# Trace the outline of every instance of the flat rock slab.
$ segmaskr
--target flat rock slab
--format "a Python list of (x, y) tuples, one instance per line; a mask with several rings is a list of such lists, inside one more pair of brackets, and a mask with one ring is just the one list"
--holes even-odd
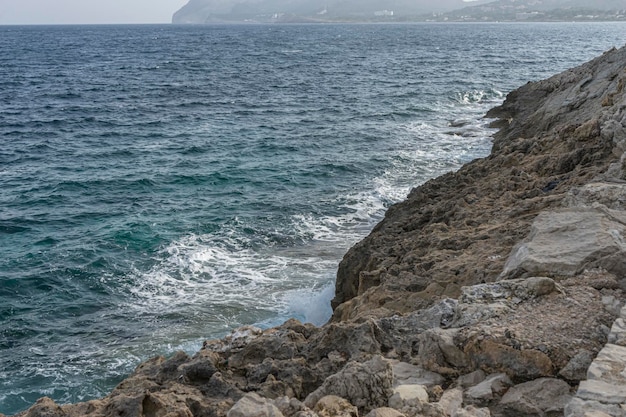
[(622, 386), (609, 383), (603, 381), (591, 380), (581, 381), (578, 390), (577, 395), (580, 399), (596, 401), (606, 404), (626, 404), (626, 386)]
[(588, 380), (593, 380), (602, 381), (616, 385), (623, 386), (626, 390), (626, 347), (611, 344), (607, 344), (599, 353), (588, 369), (587, 376)]
[(595, 207), (597, 208), (570, 208), (554, 211), (546, 211), (539, 214), (534, 221), (528, 239), (514, 247), (505, 265), (502, 277), (533, 276), (543, 275), (554, 276), (572, 276), (586, 268), (602, 267), (611, 272), (618, 274), (626, 273), (626, 245), (624, 237), (626, 233), (626, 218), (623, 212)]

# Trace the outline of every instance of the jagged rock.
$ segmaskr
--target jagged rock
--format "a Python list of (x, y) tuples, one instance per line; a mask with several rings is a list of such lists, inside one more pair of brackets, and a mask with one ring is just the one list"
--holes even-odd
[(405, 415), (396, 410), (392, 408), (386, 407), (383, 407), (372, 410), (364, 417), (406, 417)]
[(303, 411), (310, 411), (310, 409), (304, 405), (305, 404), (295, 398), (291, 398), (284, 396), (274, 399), (273, 403), (281, 412), (285, 417), (293, 417), (297, 413)]
[(422, 367), (403, 362), (395, 361), (391, 361), (392, 365), (392, 370), (394, 379), (393, 384), (394, 387), (401, 385), (408, 385), (412, 384), (417, 385), (423, 385), (427, 387), (432, 387), (443, 384), (445, 380), (445, 378), (439, 374), (426, 370)]
[(363, 412), (367, 412), (372, 409), (388, 405), (386, 400), (390, 397), (393, 378), (391, 364), (381, 356), (375, 356), (367, 362), (350, 362), (339, 372), (327, 378), (319, 388), (307, 396), (304, 402), (311, 409), (323, 397), (329, 395), (335, 395), (346, 399), (359, 408)]
[(620, 316), (616, 319), (611, 328), (608, 338), (608, 342), (612, 344), (622, 346), (626, 346), (626, 306), (623, 306), (620, 312)]
[(454, 414), (450, 417), (491, 417), (491, 411), (487, 408), (478, 408), (471, 405), (466, 407), (459, 410)]
[(559, 375), (568, 380), (573, 382), (580, 381), (586, 379), (587, 371), (593, 360), (594, 356), (591, 352), (584, 350), (576, 355), (568, 362), (566, 366), (559, 371)]
[(597, 204), (601, 204), (610, 209), (618, 210), (622, 210), (626, 209), (626, 184), (622, 183), (608, 182), (593, 182), (579, 187), (573, 188), (568, 194), (564, 200), (563, 205), (570, 207), (592, 207)]
[(255, 393), (248, 393), (237, 402), (227, 413), (227, 417), (284, 417), (281, 412), (271, 401), (261, 397)]
[(53, 400), (47, 397), (43, 397), (36, 402), (24, 415), (24, 417), (65, 417), (67, 416), (63, 411), (60, 406), (56, 404)]
[(538, 350), (530, 349), (519, 349), (487, 339), (476, 339), (468, 344), (465, 348), (465, 353), (470, 357), (476, 368), (480, 368), (489, 372), (504, 372), (514, 379), (521, 380), (527, 380), (534, 379), (546, 376), (552, 376), (554, 369), (551, 359), (544, 353)]
[(485, 380), (486, 376), (485, 372), (479, 369), (470, 373), (461, 376), (456, 380), (456, 384), (462, 388), (466, 388), (471, 387), (477, 385)]
[(446, 369), (465, 369), (470, 365), (470, 360), (466, 353), (457, 346), (455, 339), (461, 331), (458, 329), (445, 329), (437, 328), (428, 330), (418, 336), (419, 346), (418, 350), (420, 363), (427, 369), (440, 372)]
[(545, 274), (553, 276), (572, 276), (586, 269), (601, 267), (619, 276), (626, 274), (626, 245), (624, 238), (626, 231), (626, 215), (620, 211), (597, 208), (572, 208), (542, 212), (535, 219), (529, 236), (525, 241), (515, 246), (504, 268), (502, 277)]
[(499, 406), (505, 416), (516, 417), (522, 415), (530, 417), (534, 416), (541, 417), (553, 415), (562, 415), (565, 405), (571, 400), (570, 386), (562, 380), (550, 378), (542, 378), (537, 380), (531, 381), (511, 387), (501, 399)]
[(513, 385), (509, 377), (503, 373), (499, 373), (497, 374), (489, 375), (485, 380), (477, 385), (470, 388), (466, 391), (465, 397), (468, 402), (476, 404), (485, 404), (499, 398)]
[(456, 414), (458, 410), (462, 407), (463, 401), (463, 390), (460, 388), (453, 388), (444, 392), (439, 401), (438, 402), (444, 412), (448, 416), (452, 416)]
[(429, 396), (426, 387), (422, 385), (401, 385), (394, 388), (392, 396), (389, 399), (389, 407), (400, 410), (406, 407), (417, 406), (429, 402)]
[(359, 413), (357, 408), (345, 399), (334, 395), (328, 395), (321, 398), (315, 405), (313, 411), (320, 417), (358, 417)]

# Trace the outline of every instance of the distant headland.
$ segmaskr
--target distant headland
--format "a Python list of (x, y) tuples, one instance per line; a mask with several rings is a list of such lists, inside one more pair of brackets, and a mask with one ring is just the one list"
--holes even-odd
[(305, 23), (356, 22), (491, 22), (506, 21), (510, 22), (523, 21), (626, 21), (626, 6), (622, 0), (599, 0), (592, 2), (580, 0), (441, 0), (435, 3), (424, 0), (393, 0), (389, 1), (375, 0), (330, 0), (325, 2), (317, 0), (188, 0), (190, 1), (173, 15), (172, 24), (236, 23)]

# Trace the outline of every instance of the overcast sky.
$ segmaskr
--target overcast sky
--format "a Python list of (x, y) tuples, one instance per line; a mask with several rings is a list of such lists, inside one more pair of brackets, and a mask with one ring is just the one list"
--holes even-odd
[(113, 23), (169, 23), (174, 12), (187, 3), (187, 0), (0, 0), (0, 24), (90, 24)]

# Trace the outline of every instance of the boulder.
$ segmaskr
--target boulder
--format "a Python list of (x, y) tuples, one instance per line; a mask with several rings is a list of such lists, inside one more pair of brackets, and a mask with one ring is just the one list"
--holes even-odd
[(348, 401), (346, 399), (333, 395), (328, 395), (321, 398), (316, 404), (313, 410), (319, 417), (359, 417), (358, 409)]
[(410, 384), (423, 385), (428, 387), (432, 387), (443, 384), (446, 381), (444, 377), (437, 373), (429, 371), (420, 366), (413, 365), (406, 362), (392, 361), (393, 381), (393, 387)]
[(464, 388), (468, 388), (477, 385), (485, 380), (486, 376), (485, 372), (479, 369), (470, 373), (461, 376), (457, 378), (456, 383), (459, 387)]
[(485, 380), (477, 385), (470, 388), (466, 391), (466, 398), (468, 402), (476, 404), (485, 404), (503, 396), (509, 387), (513, 385), (509, 377), (504, 373), (499, 373), (497, 374), (489, 375)]
[(601, 267), (619, 276), (626, 275), (626, 245), (624, 241), (626, 230), (626, 213), (596, 207), (594, 208), (567, 208), (559, 210), (541, 212), (535, 219), (527, 239), (514, 247), (506, 263), (501, 277), (505, 278), (534, 275), (565, 276), (572, 276), (586, 269)]
[(335, 395), (346, 399), (359, 408), (363, 412), (368, 412), (372, 409), (387, 406), (387, 400), (391, 395), (393, 377), (391, 364), (381, 356), (375, 356), (367, 362), (350, 362), (338, 373), (328, 377), (319, 388), (307, 396), (304, 402), (311, 409), (323, 397), (329, 395)]
[(494, 373), (502, 372), (507, 374), (510, 378), (518, 380), (529, 380), (553, 375), (554, 367), (550, 358), (544, 353), (538, 350), (532, 349), (519, 349), (488, 339), (481, 340), (479, 338), (471, 341), (464, 349), (465, 353), (470, 357), (475, 368), (479, 368)]
[(406, 417), (405, 415), (398, 411), (392, 408), (386, 407), (382, 407), (370, 411), (365, 417)]
[(284, 417), (280, 410), (269, 400), (261, 397), (255, 393), (248, 393), (238, 401), (227, 413), (227, 417)]
[(491, 417), (491, 413), (489, 408), (478, 408), (471, 405), (464, 408), (460, 409), (454, 414), (450, 417)]
[(406, 407), (417, 406), (423, 403), (428, 403), (429, 399), (428, 393), (426, 387), (421, 385), (401, 385), (394, 388), (392, 396), (389, 399), (389, 407), (400, 410)]
[(552, 378), (542, 378), (537, 380), (531, 381), (511, 387), (502, 398), (498, 407), (502, 412), (504, 416), (516, 417), (521, 415), (529, 417), (541, 417), (553, 415), (562, 415), (564, 409), (566, 405), (572, 397), (570, 393), (570, 386), (565, 382), (561, 380)]
[(587, 371), (593, 360), (594, 356), (592, 353), (586, 350), (582, 350), (577, 354), (573, 357), (570, 360), (559, 372), (559, 375), (569, 381), (575, 382), (580, 381), (586, 379), (587, 375)]
[(460, 388), (453, 388), (445, 391), (438, 402), (445, 414), (450, 417), (456, 414), (458, 410), (462, 407), (463, 401), (463, 390)]

